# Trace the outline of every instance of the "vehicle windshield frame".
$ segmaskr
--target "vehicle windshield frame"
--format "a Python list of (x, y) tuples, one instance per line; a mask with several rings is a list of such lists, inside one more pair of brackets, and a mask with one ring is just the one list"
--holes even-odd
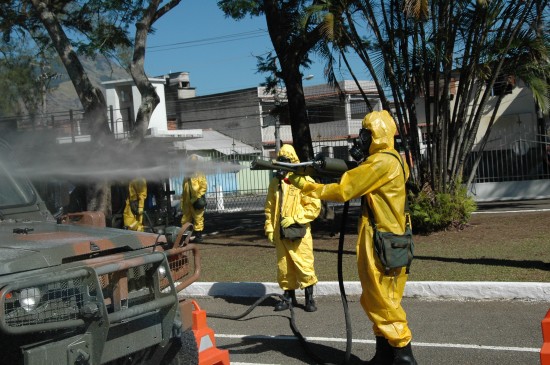
[(35, 192), (29, 180), (22, 174), (16, 173), (21, 170), (13, 157), (12, 151), (4, 145), (0, 145), (0, 209), (4, 210), (10, 208), (32, 205), (36, 203), (37, 197)]

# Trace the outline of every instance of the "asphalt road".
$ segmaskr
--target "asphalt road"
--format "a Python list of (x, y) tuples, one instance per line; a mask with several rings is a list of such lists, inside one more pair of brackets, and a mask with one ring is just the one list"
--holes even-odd
[[(344, 364), (354, 365), (370, 359), (374, 353), (374, 338), (369, 321), (363, 311), (356, 296), (347, 297), (353, 342), (350, 355), (346, 358), (346, 330), (343, 304), (338, 296), (316, 297), (319, 310), (314, 313), (306, 313), (299, 307), (294, 310), (296, 327), (307, 340), (305, 346), (291, 330), (291, 311), (273, 312), (274, 298), (269, 298), (253, 309), (251, 313), (241, 319), (214, 318), (215, 315), (240, 316), (250, 307), (256, 299), (229, 297), (222, 298), (204, 297), (198, 299), (199, 305), (209, 313), (208, 324), (216, 333), (217, 347), (230, 350), (231, 365), (254, 364)], [(469, 365), (522, 365), (539, 364), (542, 341), (541, 321), (550, 309), (550, 302), (509, 301), (451, 301), (405, 298), (403, 302), (413, 334), (413, 350), (418, 363), (422, 365), (460, 364)], [(550, 210), (550, 200), (536, 200), (487, 203), (479, 204), (478, 214), (540, 210)], [(262, 212), (253, 212), (246, 214), (221, 214), (218, 223), (243, 226), (252, 225)]]
[[(539, 364), (539, 354), (542, 343), (541, 321), (549, 310), (549, 303), (516, 301), (433, 301), (405, 298), (403, 302), (413, 334), (413, 350), (419, 364), (424, 365), (458, 364), (471, 365), (520, 365)], [(318, 312), (308, 313), (299, 307), (294, 310), (296, 326), (307, 341), (305, 348), (290, 328), (290, 311), (273, 312), (274, 298), (269, 298), (253, 309), (251, 313), (239, 320), (211, 317), (218, 314), (236, 316), (243, 314), (256, 299), (232, 298), (199, 298), (198, 303), (209, 315), (208, 324), (216, 333), (217, 347), (230, 350), (231, 364), (283, 364), (287, 365), (302, 364), (342, 364), (346, 357), (346, 330), (343, 306), (339, 296), (317, 297)], [(356, 297), (347, 297), (353, 342), (348, 364), (358, 364), (371, 358), (374, 353), (374, 337), (368, 320)]]

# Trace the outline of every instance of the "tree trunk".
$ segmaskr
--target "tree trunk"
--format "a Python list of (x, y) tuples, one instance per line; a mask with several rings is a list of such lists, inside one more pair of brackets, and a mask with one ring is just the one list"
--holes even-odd
[(155, 18), (155, 14), (160, 1), (156, 0), (151, 2), (147, 10), (136, 26), (135, 42), (132, 63), (130, 66), (130, 72), (135, 83), (141, 95), (141, 103), (136, 118), (135, 130), (132, 133), (133, 141), (131, 145), (132, 149), (141, 143), (146, 133), (152, 115), (156, 107), (160, 103), (160, 99), (145, 72), (144, 67), (146, 46), (148, 33)]
[[(300, 66), (306, 58), (309, 51), (321, 38), (318, 29), (296, 36), (295, 31), (286, 20), (289, 15), (284, 12), (284, 4), (273, 0), (264, 0), (264, 11), (270, 37), (280, 65), (282, 77), (286, 87), (292, 134), (295, 148), (300, 161), (312, 160), (313, 156), (313, 148), (306, 108), (306, 104), (303, 89)], [(293, 4), (288, 7), (297, 6)]]
[(155, 109), (160, 102), (160, 99), (144, 70), (147, 38), (153, 24), (160, 18), (179, 4), (182, 0), (171, 0), (166, 3), (160, 8), (159, 7), (161, 0), (154, 0), (149, 3), (148, 7), (144, 10), (142, 18), (136, 24), (136, 29), (132, 62), (130, 66), (130, 72), (135, 83), (141, 95), (141, 103), (136, 118), (136, 123), (134, 131), (132, 133), (133, 141), (130, 147), (132, 149), (138, 146), (143, 140), (148, 128), (151, 117)]
[[(112, 141), (113, 137), (108, 125), (107, 110), (105, 99), (101, 91), (93, 85), (87, 76), (86, 72), (63, 29), (56, 17), (47, 7), (46, 3), (39, 0), (31, 0), (33, 5), (50, 37), (55, 48), (63, 64), (67, 71), (84, 110), (84, 122), (89, 125), (91, 135), (98, 151), (102, 150), (103, 146), (107, 145)], [(111, 214), (110, 188), (108, 183), (99, 183), (90, 187), (88, 197), (88, 209), (102, 211), (108, 218)]]
[(300, 71), (296, 72), (293, 72), (289, 77), (285, 78), (285, 82), (290, 116), (291, 120), (291, 128), (294, 141), (300, 141), (300, 143), (294, 143), (295, 149), (300, 161), (305, 161), (312, 160), (314, 156), (311, 135), (307, 116), (305, 98), (304, 96)]

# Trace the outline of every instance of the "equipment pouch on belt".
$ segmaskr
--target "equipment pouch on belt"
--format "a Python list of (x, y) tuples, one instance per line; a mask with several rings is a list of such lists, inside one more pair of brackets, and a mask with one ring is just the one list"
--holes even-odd
[(367, 202), (362, 197), (362, 202), (366, 207), (370, 223), (373, 228), (373, 243), (376, 254), (384, 268), (385, 275), (389, 275), (391, 270), (397, 268), (406, 267), (406, 273), (408, 274), (410, 270), (410, 266), (414, 255), (414, 248), (413, 235), (410, 220), (410, 213), (406, 189), (406, 177), (403, 162), (398, 157), (391, 153), (387, 152), (381, 152), (392, 156), (397, 159), (401, 165), (403, 172), (405, 188), (405, 203), (404, 210), (406, 222), (405, 232), (401, 235), (390, 232), (385, 232), (379, 231), (371, 208)]
[(193, 204), (194, 209), (200, 210), (205, 208), (207, 206), (207, 202), (205, 197), (204, 195), (200, 197), (193, 203)]
[(392, 269), (406, 267), (406, 272), (409, 273), (409, 269), (414, 255), (414, 248), (413, 235), (409, 225), (408, 224), (404, 235), (400, 235), (389, 232), (384, 232), (374, 229), (374, 235), (373, 239), (375, 251), (384, 269), (385, 274), (388, 275)]
[(281, 228), (282, 234), (284, 238), (293, 240), (296, 239), (303, 238), (305, 235), (307, 230), (306, 225), (302, 225), (298, 223), (295, 223), (286, 228)]

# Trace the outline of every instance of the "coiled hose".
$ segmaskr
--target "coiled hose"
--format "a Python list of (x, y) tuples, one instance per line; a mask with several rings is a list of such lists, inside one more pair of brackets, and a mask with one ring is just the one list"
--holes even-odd
[[(343, 274), (343, 253), (346, 225), (349, 208), (349, 200), (344, 205), (342, 216), (339, 238), (338, 253), (338, 280), (341, 299), (345, 318), (346, 332), (346, 351), (342, 365), (348, 364), (351, 356), (352, 340), (352, 331), (347, 298), (345, 292)], [(334, 365), (326, 362), (313, 352), (305, 338), (296, 326), (294, 310), (291, 302), (289, 308), (291, 314), (290, 319), (291, 330), (303, 346), (308, 355), (316, 362), (321, 365)], [(269, 293), (256, 300), (246, 311), (241, 314), (232, 316), (223, 314), (207, 313), (207, 317), (234, 320), (238, 320), (243, 318), (253, 311), (256, 307), (268, 298), (277, 297), (284, 301), (283, 295), (276, 293)]]

